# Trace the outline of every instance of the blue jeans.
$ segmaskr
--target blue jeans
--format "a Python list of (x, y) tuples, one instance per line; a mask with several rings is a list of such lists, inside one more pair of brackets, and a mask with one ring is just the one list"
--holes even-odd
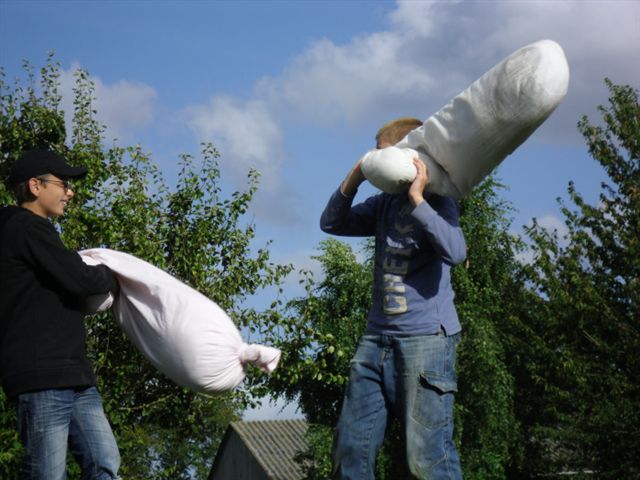
[(351, 364), (349, 384), (335, 434), (333, 455), (334, 475), (340, 479), (374, 479), (376, 455), (384, 439), (385, 431), (391, 416), (399, 419), (406, 442), (406, 458), (409, 470), (417, 479), (462, 479), (459, 459), (453, 440), (453, 408), (454, 394), (457, 390), (457, 380), (455, 372), (456, 351), (461, 334), (446, 336), (442, 331), (440, 334), (403, 337), (364, 334)]
[(100, 396), (95, 387), (71, 389), (53, 389), (19, 395), (17, 407), (19, 432), (26, 454), (23, 470), (23, 478), (28, 479), (66, 480), (67, 445), (81, 468), (83, 480), (96, 479), (116, 479), (120, 461), (119, 451), (110, 426), (105, 416)]

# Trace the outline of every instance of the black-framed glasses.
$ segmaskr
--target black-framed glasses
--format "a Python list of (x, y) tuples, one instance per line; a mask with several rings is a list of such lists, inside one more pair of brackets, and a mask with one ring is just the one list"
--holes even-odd
[(65, 193), (73, 189), (72, 183), (68, 180), (59, 180), (43, 178), (37, 177), (38, 180), (44, 183), (52, 183), (57, 185), (63, 188), (65, 192)]

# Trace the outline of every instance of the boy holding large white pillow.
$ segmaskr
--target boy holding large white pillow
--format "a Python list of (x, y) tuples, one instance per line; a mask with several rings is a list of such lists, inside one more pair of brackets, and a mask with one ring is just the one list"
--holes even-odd
[[(365, 478), (374, 479), (376, 453), (383, 441), (387, 424), (392, 417), (399, 418), (406, 441), (407, 463), (412, 474), (419, 479), (461, 479), (460, 461), (453, 441), (453, 397), (457, 389), (455, 363), (461, 328), (453, 301), (454, 296), (450, 276), (450, 268), (466, 259), (466, 244), (458, 221), (459, 207), (454, 199), (428, 193), (429, 173), (424, 163), (415, 158), (416, 175), (406, 191), (398, 194), (379, 193), (356, 205), (352, 205), (359, 186), (365, 179), (361, 169), (362, 159), (358, 160), (338, 189), (332, 195), (321, 217), (321, 230), (337, 236), (375, 236), (375, 265), (373, 299), (367, 325), (351, 364), (350, 379), (336, 433), (333, 456), (335, 476), (340, 479)], [(416, 119), (402, 118), (383, 126), (376, 135), (377, 149), (393, 145), (423, 123)]]
[(52, 151), (35, 149), (24, 152), (12, 165), (6, 184), (13, 190), (17, 205), (0, 207), (0, 378), (4, 392), (16, 408), (19, 434), (24, 447), (22, 479), (54, 479), (66, 478), (68, 448), (80, 466), (83, 478), (115, 479), (120, 465), (120, 455), (114, 434), (105, 415), (100, 394), (96, 387), (96, 379), (86, 352), (86, 334), (82, 304), (87, 297), (116, 290), (118, 285), (112, 271), (104, 265), (88, 267), (75, 251), (66, 248), (50, 219), (64, 215), (68, 203), (75, 195), (70, 180), (86, 176), (87, 168), (69, 165), (64, 157)]

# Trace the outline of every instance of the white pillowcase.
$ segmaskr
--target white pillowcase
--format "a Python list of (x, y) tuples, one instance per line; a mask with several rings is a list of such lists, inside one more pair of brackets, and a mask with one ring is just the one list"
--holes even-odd
[[(397, 193), (400, 185), (406, 185), (407, 174), (406, 155), (400, 151), (407, 148), (417, 153), (428, 169), (430, 180), (427, 190), (442, 195), (458, 198), (465, 196), (536, 130), (560, 103), (567, 93), (569, 80), (569, 68), (562, 48), (555, 41), (543, 40), (521, 48), (499, 63), (424, 122), (423, 126), (412, 131), (391, 150), (385, 149), (370, 155), (366, 172), (363, 164), (363, 174), (372, 184), (389, 193)], [(391, 156), (396, 158), (395, 164)]]
[(280, 359), (280, 350), (260, 345), (250, 345), (245, 343), (234, 323), (218, 305), (200, 293), (165, 272), (142, 260), (128, 254), (107, 249), (98, 248), (79, 252), (85, 263), (92, 265), (103, 264), (109, 267), (117, 277), (120, 289), (115, 298), (110, 293), (92, 297), (86, 302), (97, 311), (112, 307), (114, 316), (131, 341), (148, 358), (151, 363), (175, 382), (194, 391), (206, 393), (230, 390), (240, 384), (245, 377), (245, 364), (252, 363), (269, 373), (275, 369)]
[(361, 165), (362, 172), (369, 182), (381, 190), (388, 193), (399, 193), (407, 189), (414, 179), (416, 175), (416, 169), (412, 159), (417, 156), (417, 152), (411, 149), (402, 149), (392, 146), (383, 149), (369, 151), (363, 158)]

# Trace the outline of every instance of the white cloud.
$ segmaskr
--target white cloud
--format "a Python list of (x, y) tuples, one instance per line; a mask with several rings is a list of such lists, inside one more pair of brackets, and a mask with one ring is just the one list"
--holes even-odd
[(403, 102), (404, 97), (416, 98), (428, 94), (434, 85), (433, 79), (420, 64), (408, 61), (402, 50), (403, 42), (401, 37), (391, 32), (380, 32), (364, 37), (358, 37), (345, 46), (339, 46), (326, 39), (317, 42), (306, 51), (294, 59), (280, 77), (264, 78), (258, 82), (256, 93), (267, 98), (274, 109), (293, 113), (313, 123), (345, 122), (361, 122), (374, 112), (385, 111), (395, 101)]
[(320, 262), (312, 257), (320, 255), (319, 249), (310, 250), (298, 251), (293, 253), (284, 255), (282, 260), (277, 263), (289, 263), (293, 265), (294, 269), (285, 280), (285, 284), (289, 287), (294, 287), (300, 290), (299, 295), (304, 295), (303, 285), (306, 278), (300, 271), (309, 272), (316, 282), (320, 281), (325, 277)]
[(261, 173), (261, 188), (272, 192), (280, 186), (280, 177), (277, 173), (285, 160), (285, 154), (281, 129), (274, 120), (265, 103), (260, 100), (243, 102), (228, 96), (216, 96), (204, 105), (193, 106), (186, 110), (186, 115), (189, 125), (201, 141), (212, 141), (223, 154), (223, 163), (229, 164), (233, 181), (237, 185), (245, 182), (247, 173), (252, 167)]
[[(112, 84), (106, 84), (99, 76), (90, 76), (95, 88), (94, 94), (95, 100), (93, 107), (97, 112), (97, 119), (107, 127), (104, 135), (107, 140), (117, 139), (126, 141), (135, 138), (135, 132), (145, 127), (153, 121), (157, 93), (153, 87), (140, 82), (134, 82), (127, 80), (120, 80)], [(74, 96), (73, 89), (75, 85), (74, 72), (80, 68), (79, 63), (74, 63), (69, 70), (60, 69), (60, 92), (62, 96), (62, 107), (65, 112), (65, 121), (70, 135), (74, 108)]]
[(524, 250), (516, 253), (515, 258), (520, 264), (527, 265), (533, 264), (535, 259), (534, 252), (532, 249), (528, 248)]
[[(565, 248), (568, 244), (568, 239), (569, 229), (562, 219), (553, 214), (547, 214), (535, 219), (538, 225), (549, 233), (555, 233), (558, 240), (558, 245)], [(522, 264), (532, 264), (535, 259), (535, 250), (531, 248), (531, 243), (527, 241), (528, 239), (517, 233), (512, 233), (523, 239), (526, 245), (524, 249), (516, 254), (515, 258)], [(533, 225), (533, 221), (530, 221), (527, 226), (529, 228)]]
[(541, 217), (536, 220), (539, 226), (550, 232), (556, 232), (561, 241), (569, 232), (567, 227), (563, 220), (552, 214), (548, 214)]
[[(562, 247), (566, 247), (568, 243), (568, 239), (569, 229), (563, 220), (555, 215), (551, 214), (547, 214), (535, 219), (538, 225), (543, 229), (552, 234), (555, 233), (558, 240), (558, 245)], [(524, 248), (526, 249), (515, 256), (524, 263), (530, 263), (533, 259), (533, 251), (528, 248)], [(530, 228), (533, 224), (533, 220), (528, 223), (527, 227)], [(526, 244), (526, 238), (522, 237), (525, 241)]]
[(222, 154), (221, 167), (235, 188), (242, 189), (246, 187), (248, 173), (253, 168), (260, 173), (259, 188), (253, 199), (252, 208), (253, 213), (276, 224), (284, 224), (299, 221), (300, 216), (297, 210), (300, 194), (282, 181), (282, 171), (286, 158), (282, 132), (264, 101), (254, 100), (243, 102), (233, 97), (220, 95), (213, 98), (206, 104), (189, 107), (183, 113), (190, 127), (195, 133), (200, 141), (213, 143)]
[(443, 6), (441, 2), (430, 0), (426, 0), (418, 2), (409, 0), (398, 0), (397, 5), (397, 9), (391, 12), (389, 18), (397, 31), (421, 37), (428, 37), (433, 36), (437, 26), (438, 15), (435, 10), (440, 6)]
[(157, 95), (154, 89), (146, 84), (121, 80), (111, 85), (105, 85), (100, 79), (96, 77), (96, 91), (97, 101), (96, 106), (101, 118), (107, 126), (106, 138), (128, 138), (130, 135), (129, 131), (139, 129), (149, 124), (153, 119), (154, 108), (153, 103)]
[(274, 111), (292, 112), (310, 122), (366, 122), (401, 112), (426, 118), (497, 63), (521, 46), (545, 38), (554, 39), (562, 45), (570, 63), (572, 77), (569, 95), (557, 114), (563, 120), (545, 133), (550, 136), (568, 135), (575, 141), (575, 124), (581, 113), (593, 103), (594, 92), (604, 92), (603, 77), (608, 76), (621, 83), (632, 83), (640, 77), (640, 27), (640, 3), (620, 0), (609, 2), (547, 1), (525, 2), (498, 1), (494, 2), (461, 2), (401, 1), (389, 15), (389, 29), (354, 38), (343, 46), (326, 39), (320, 40), (296, 57), (280, 75), (261, 79), (257, 84), (256, 95), (267, 99)]

